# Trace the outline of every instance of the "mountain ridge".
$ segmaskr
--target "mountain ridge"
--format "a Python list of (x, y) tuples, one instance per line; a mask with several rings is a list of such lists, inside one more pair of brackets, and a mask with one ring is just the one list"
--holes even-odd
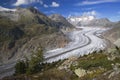
[(52, 20), (59, 24), (61, 27), (61, 28), (65, 28), (63, 29), (68, 28), (74, 28), (74, 26), (70, 23), (68, 22), (66, 18), (65, 19), (62, 15), (58, 14), (54, 14), (47, 16)]
[(114, 23), (109, 20), (110, 19), (104, 18), (97, 19), (95, 16), (81, 16), (77, 17), (76, 16), (72, 17), (69, 17), (68, 20), (70, 23), (76, 26), (100, 26), (105, 27), (105, 26), (113, 24)]
[(113, 43), (118, 46), (120, 46), (119, 43), (120, 45), (120, 40), (119, 42), (120, 36), (120, 22), (116, 22), (118, 23), (115, 23), (111, 25), (111, 29), (110, 29), (103, 34), (104, 36), (105, 37)]
[[(12, 11), (0, 11), (0, 56), (2, 56), (1, 60), (0, 61), (1, 64), (4, 63), (16, 60), (16, 59), (20, 59), (24, 57), (25, 56), (29, 56), (40, 47), (43, 47), (45, 49), (51, 49), (60, 47), (64, 47), (68, 42), (69, 40), (61, 30), (60, 25), (58, 24), (54, 21), (49, 18), (44, 14), (40, 12), (36, 9), (32, 7), (28, 7), (30, 8), (16, 8), (18, 9), (14, 12)], [(66, 27), (65, 25), (64, 27)]]

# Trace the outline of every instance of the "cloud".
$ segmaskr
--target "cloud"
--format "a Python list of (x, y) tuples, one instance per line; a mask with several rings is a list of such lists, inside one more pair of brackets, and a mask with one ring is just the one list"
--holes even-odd
[(50, 5), (45, 4), (44, 5), (43, 0), (18, 0), (13, 4), (11, 5), (15, 6), (26, 5), (33, 3), (39, 3), (44, 7), (46, 8), (51, 7), (59, 7), (60, 5), (60, 4), (56, 2), (52, 2), (52, 4)]
[(39, 8), (35, 6), (34, 8), (37, 9)]
[(84, 1), (81, 3), (74, 4), (78, 6), (91, 5), (98, 4), (107, 3), (114, 2), (118, 2), (118, 0), (98, 0), (96, 1)]
[(92, 11), (79, 12), (69, 12), (68, 16), (66, 17), (77, 16), (94, 16), (98, 18), (101, 17), (102, 14), (94, 10), (90, 10)]
[(59, 7), (60, 5), (60, 4), (56, 2), (52, 2), (51, 7)]
[(28, 1), (26, 0), (16, 0), (18, 1), (14, 3), (13, 6), (19, 6), (25, 4), (23, 5), (28, 4)]
[(42, 6), (43, 2), (42, 0), (18, 0), (12, 5), (14, 6), (27, 5), (27, 4), (36, 3), (40, 3)]
[(56, 2), (52, 2), (52, 4), (51, 5), (43, 4), (43, 7), (47, 8), (50, 7), (59, 7), (60, 5), (60, 4)]
[(82, 14), (79, 12), (69, 12), (69, 13), (68, 17), (73, 16), (80, 16)]
[(45, 4), (43, 6), (46, 8), (50, 7), (49, 6)]
[(98, 11), (97, 13), (94, 9), (93, 11), (83, 12), (83, 15), (89, 16), (88, 15), (94, 16), (98, 15)]
[(92, 10), (98, 8), (96, 7), (89, 7), (85, 8), (80, 8), (83, 10)]

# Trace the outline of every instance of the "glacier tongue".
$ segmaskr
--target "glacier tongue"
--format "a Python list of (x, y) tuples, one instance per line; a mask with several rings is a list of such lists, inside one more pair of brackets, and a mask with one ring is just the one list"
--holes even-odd
[(102, 38), (99, 37), (100, 33), (106, 30), (105, 28), (101, 28), (85, 27), (81, 27), (77, 26), (76, 28), (82, 28), (82, 30), (76, 30), (70, 33), (69, 34), (70, 37), (72, 41), (67, 45), (65, 46), (67, 47), (61, 48), (60, 48), (48, 51), (44, 54), (45, 60), (46, 58), (45, 62), (52, 62), (57, 61), (61, 59), (70, 58), (68, 57), (74, 56), (78, 57), (83, 55), (86, 54), (92, 53), (94, 51), (102, 50), (106, 48), (107, 44), (106, 46), (106, 41)]

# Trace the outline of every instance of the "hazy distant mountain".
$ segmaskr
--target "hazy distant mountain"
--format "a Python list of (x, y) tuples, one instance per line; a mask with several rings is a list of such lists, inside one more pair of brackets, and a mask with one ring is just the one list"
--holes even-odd
[(103, 27), (111, 24), (113, 23), (106, 18), (104, 18), (98, 19), (93, 16), (80, 16), (78, 17), (74, 16), (76, 17), (69, 17), (68, 20), (70, 23), (76, 26), (100, 26)]
[[(103, 18), (99, 19), (94, 19), (90, 21), (85, 23), (84, 21), (84, 23), (80, 22), (80, 25), (87, 26), (99, 26), (103, 27), (109, 24), (113, 24), (106, 18)], [(79, 25), (79, 24), (78, 23), (78, 25)]]
[(80, 26), (81, 24), (79, 23), (85, 23), (95, 19), (95, 17), (93, 16), (70, 16), (72, 17), (68, 17), (67, 20), (72, 24), (76, 26)]
[(74, 26), (67, 21), (66, 18), (65, 18), (61, 15), (57, 14), (53, 14), (49, 16), (49, 18), (56, 22), (59, 26), (60, 24), (60, 27), (65, 28), (74, 28)]

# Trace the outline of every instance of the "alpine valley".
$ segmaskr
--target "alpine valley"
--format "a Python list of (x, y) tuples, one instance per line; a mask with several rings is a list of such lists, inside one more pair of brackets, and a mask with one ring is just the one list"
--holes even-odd
[(25, 8), (19, 7), (12, 9), (5, 8), (1, 6), (0, 7), (0, 79), (3, 80), (119, 80), (120, 78), (120, 26), (120, 22), (111, 22), (109, 19), (105, 18), (95, 18), (97, 17), (91, 15), (71, 16), (66, 18), (59, 14), (53, 14), (49, 15), (49, 16), (41, 12), (37, 9), (33, 7), (29, 7)]

